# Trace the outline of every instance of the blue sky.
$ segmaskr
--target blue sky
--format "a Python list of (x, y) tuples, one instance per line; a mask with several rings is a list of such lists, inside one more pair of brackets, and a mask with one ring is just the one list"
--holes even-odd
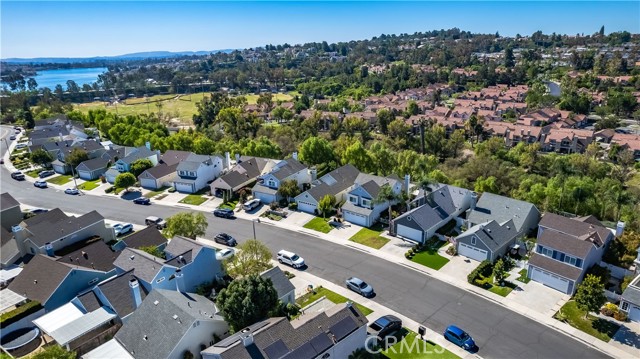
[(607, 32), (626, 30), (635, 33), (640, 33), (640, 1), (557, 2), (551, 1), (502, 1), (494, 2), (474, 1), (468, 2), (460, 1), (438, 2), (434, 1), (348, 2), (337, 1), (321, 2), (306, 1), (302, 2), (243, 1), (231, 2), (209, 1), (181, 2), (159, 1), (105, 1), (13, 1), (1, 0), (0, 5), (0, 57), (74, 57), (107, 56), (146, 51), (192, 51), (250, 47), (286, 43), (292, 44), (325, 40), (331, 42), (365, 39), (382, 34), (405, 33), (455, 27), (474, 32), (494, 33), (498, 30), (502, 35), (529, 34), (538, 30), (548, 33), (594, 33), (604, 24)]

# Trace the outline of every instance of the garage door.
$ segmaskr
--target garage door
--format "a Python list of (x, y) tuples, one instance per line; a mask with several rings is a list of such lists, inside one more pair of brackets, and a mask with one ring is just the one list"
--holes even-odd
[(276, 198), (275, 195), (271, 194), (264, 193), (258, 192), (254, 192), (253, 195), (255, 198), (259, 198), (263, 204), (264, 203), (269, 204), (273, 202), (276, 202)]
[(303, 202), (297, 202), (298, 206), (298, 210), (308, 213), (313, 214), (315, 214), (314, 211), (316, 208), (316, 206), (312, 204)]
[(402, 225), (398, 225), (397, 228), (397, 235), (417, 242), (422, 243), (423, 233), (422, 231), (409, 227)]
[(560, 277), (550, 272), (541, 269), (536, 267), (530, 267), (531, 274), (530, 277), (533, 280), (555, 289), (567, 294), (570, 292), (571, 282), (570, 280)]
[(368, 218), (364, 215), (348, 211), (344, 211), (343, 213), (345, 221), (354, 224), (366, 227), (368, 226), (367, 219)]
[(176, 181), (175, 185), (176, 191), (186, 193), (191, 193), (193, 192), (193, 188), (192, 184), (178, 183)]
[(640, 307), (630, 305), (631, 308), (628, 316), (629, 320), (633, 321), (640, 322)]
[(144, 188), (153, 189), (157, 189), (156, 179), (150, 179), (146, 178), (140, 180), (140, 185)]
[(458, 250), (459, 254), (478, 261), (482, 261), (488, 259), (487, 250), (482, 250), (464, 243), (459, 243)]

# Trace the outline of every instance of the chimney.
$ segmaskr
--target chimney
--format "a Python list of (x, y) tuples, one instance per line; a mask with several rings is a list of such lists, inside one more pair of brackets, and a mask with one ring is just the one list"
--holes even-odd
[(145, 143), (145, 147), (149, 150), (151, 150), (151, 146), (149, 141), (146, 141)]
[(298, 153), (299, 152), (295, 151), (292, 153), (292, 158), (296, 160), (298, 160)]
[(178, 292), (182, 292), (181, 290), (182, 284), (182, 280), (183, 274), (180, 268), (178, 268), (175, 273), (176, 284), (176, 288)]
[(136, 278), (132, 278), (131, 280), (130, 278), (129, 284), (134, 301), (134, 304), (136, 309), (140, 306), (142, 301), (141, 297), (140, 286), (139, 288), (139, 283)]
[(240, 156), (237, 152), (235, 155), (236, 164), (240, 162)]
[(471, 197), (471, 201), (470, 210), (474, 210), (476, 207), (478, 197), (476, 192), (472, 192)]
[(45, 243), (45, 247), (46, 253), (48, 256), (52, 257), (54, 256), (54, 252), (53, 247), (50, 242), (46, 242), (48, 243)]
[(625, 222), (619, 221), (618, 222), (616, 226), (616, 231), (615, 236), (617, 237), (621, 237), (623, 234), (625, 226)]
[(409, 174), (405, 174), (404, 179), (404, 187), (405, 193), (409, 194), (410, 188), (410, 176)]
[(14, 237), (19, 241), (24, 241), (27, 237), (27, 232), (22, 226), (18, 225), (15, 225), (11, 227), (11, 231), (12, 231)]
[(247, 347), (253, 344), (254, 341), (252, 332), (251, 331), (249, 328), (246, 328), (242, 330), (240, 336), (242, 342), (245, 347)]
[(231, 167), (231, 163), (230, 154), (229, 152), (225, 152), (225, 158), (224, 169), (229, 169)]

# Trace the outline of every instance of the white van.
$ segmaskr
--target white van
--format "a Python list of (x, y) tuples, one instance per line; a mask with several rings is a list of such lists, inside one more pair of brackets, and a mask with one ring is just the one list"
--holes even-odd
[(243, 204), (243, 209), (246, 211), (250, 211), (258, 207), (261, 203), (260, 199), (259, 198), (255, 198), (253, 199), (248, 201)]
[(277, 254), (277, 258), (280, 263), (286, 264), (291, 266), (294, 268), (300, 268), (304, 266), (305, 264), (304, 259), (296, 254), (292, 252), (284, 250), (280, 250)]

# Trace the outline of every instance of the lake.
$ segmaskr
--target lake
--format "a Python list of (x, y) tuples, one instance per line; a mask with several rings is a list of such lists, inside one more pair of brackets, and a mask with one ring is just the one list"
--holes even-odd
[(47, 87), (54, 91), (56, 85), (61, 84), (65, 92), (67, 88), (66, 83), (69, 80), (73, 80), (80, 87), (85, 84), (91, 85), (98, 80), (98, 76), (108, 70), (106, 67), (98, 67), (94, 68), (85, 68), (63, 69), (38, 71), (34, 78), (38, 84), (38, 88)]

